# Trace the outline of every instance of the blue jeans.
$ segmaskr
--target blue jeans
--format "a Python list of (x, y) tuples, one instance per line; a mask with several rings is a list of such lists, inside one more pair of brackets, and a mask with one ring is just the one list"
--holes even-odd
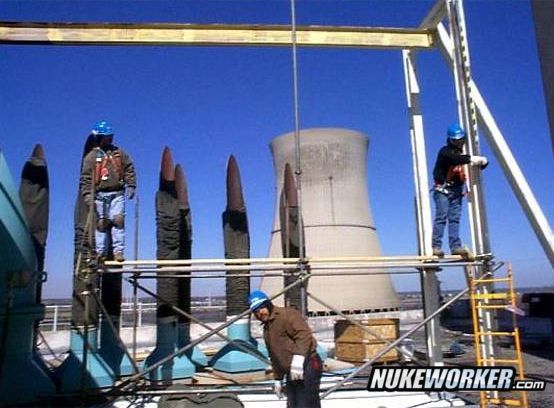
[[(95, 230), (96, 251), (98, 255), (106, 256), (110, 248), (110, 237), (113, 253), (124, 253), (125, 237), (123, 222), (119, 223), (115, 222), (116, 216), (125, 217), (125, 198), (122, 190), (113, 192), (97, 192), (95, 198), (95, 203), (98, 220), (98, 226)], [(102, 228), (102, 219), (109, 220), (111, 225)]]
[(442, 248), (442, 238), (447, 221), (448, 223), (448, 230), (449, 244), (451, 251), (462, 246), (461, 240), (459, 236), (459, 226), (462, 210), (462, 202), (464, 185), (448, 187), (448, 194), (435, 190), (433, 192), (433, 196), (435, 203), (435, 214), (432, 237), (432, 248)]

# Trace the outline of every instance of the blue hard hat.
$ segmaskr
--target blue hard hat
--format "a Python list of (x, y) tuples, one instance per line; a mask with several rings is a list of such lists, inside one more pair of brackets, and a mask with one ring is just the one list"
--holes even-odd
[(262, 291), (256, 290), (258, 291), (254, 291), (249, 295), (248, 300), (249, 306), (251, 311), (254, 312), (260, 308), (263, 304), (269, 301), (269, 299), (267, 295)]
[(98, 136), (113, 136), (114, 133), (112, 128), (108, 123), (106, 120), (101, 120), (95, 124), (91, 131), (91, 134)]
[(450, 125), (447, 129), (447, 135), (449, 140), (459, 140), (465, 138), (466, 136), (464, 129), (457, 123)]

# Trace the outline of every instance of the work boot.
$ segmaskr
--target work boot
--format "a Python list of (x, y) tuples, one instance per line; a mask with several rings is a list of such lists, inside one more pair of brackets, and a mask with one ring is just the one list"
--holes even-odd
[(441, 248), (433, 248), (432, 252), (434, 257), (435, 256), (436, 256), (440, 258), (443, 258), (445, 254), (444, 251), (443, 252)]
[(465, 259), (471, 259), (473, 256), (469, 249), (465, 247), (459, 247), (451, 250), (451, 254), (454, 255), (458, 255)]
[(124, 256), (125, 255), (121, 252), (116, 252), (114, 255), (114, 260), (117, 262), (121, 262), (125, 261)]

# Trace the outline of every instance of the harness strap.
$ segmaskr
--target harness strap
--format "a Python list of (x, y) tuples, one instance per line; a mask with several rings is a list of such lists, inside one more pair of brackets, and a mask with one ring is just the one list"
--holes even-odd
[(119, 177), (119, 181), (123, 181), (123, 175), (121, 155), (118, 149), (112, 154), (104, 154), (103, 156), (99, 156), (99, 152), (97, 152), (96, 162), (95, 167), (95, 184), (98, 185), (102, 179), (103, 173), (102, 175), (103, 169), (107, 170), (108, 162), (112, 164)]
[(467, 178), (464, 165), (454, 165), (456, 166), (451, 166), (448, 170), (446, 178), (447, 183), (448, 182), (460, 182), (464, 183), (467, 179)]

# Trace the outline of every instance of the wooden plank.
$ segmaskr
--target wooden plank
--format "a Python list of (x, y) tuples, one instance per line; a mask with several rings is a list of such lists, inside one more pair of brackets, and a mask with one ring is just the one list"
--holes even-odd
[(222, 385), (244, 384), (248, 383), (265, 381), (273, 379), (272, 375), (269, 374), (264, 371), (260, 371), (240, 373), (230, 373), (214, 370), (211, 372), (206, 372), (196, 373), (193, 377), (195, 384), (200, 385), (207, 385), (211, 384)]
[[(367, 344), (351, 342), (336, 342), (335, 355), (338, 360), (358, 363), (370, 360), (380, 352), (386, 345), (384, 342), (379, 343)], [(378, 359), (377, 362), (398, 361), (400, 356), (398, 350), (393, 348)]]
[[(287, 25), (279, 26), (255, 25), (222, 25), (168, 24), (135, 24), (105, 23), (101, 24), (0, 22), (0, 43), (25, 44), (92, 45), (153, 45), (212, 46), (216, 45), (229, 46), (291, 46), (292, 42), (291, 27)], [(305, 26), (303, 26), (297, 28), (297, 46), (330, 47), (393, 48), (429, 48), (434, 46), (432, 31), (427, 29), (397, 28)]]
[[(368, 319), (366, 320), (357, 320), (358, 323), (368, 328), (368, 331), (367, 331), (347, 320), (337, 320), (334, 327), (334, 336), (335, 342), (358, 342), (362, 343), (373, 342), (378, 342), (382, 343), (384, 339), (392, 342), (398, 338), (399, 334), (399, 319)], [(375, 335), (370, 334), (375, 332)]]

